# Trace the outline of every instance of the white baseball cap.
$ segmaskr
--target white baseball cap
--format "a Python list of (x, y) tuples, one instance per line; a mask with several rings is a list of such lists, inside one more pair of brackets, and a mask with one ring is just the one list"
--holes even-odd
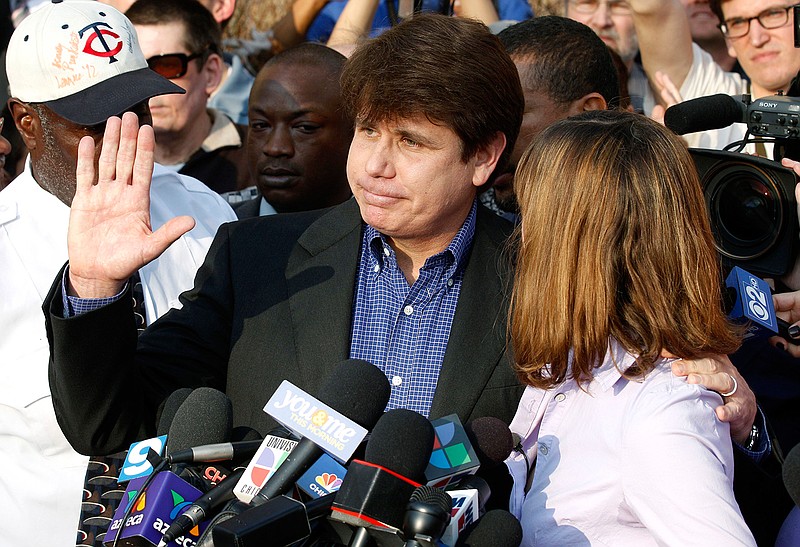
[(7, 73), (11, 96), (28, 103), (43, 103), (57, 114), (75, 123), (83, 125), (95, 125), (106, 121), (108, 117), (121, 114), (138, 104), (154, 96), (172, 93), (185, 93), (183, 89), (151, 70), (140, 48), (134, 27), (126, 17), (111, 6), (92, 0), (52, 1), (26, 17), (12, 35), (7, 50)]

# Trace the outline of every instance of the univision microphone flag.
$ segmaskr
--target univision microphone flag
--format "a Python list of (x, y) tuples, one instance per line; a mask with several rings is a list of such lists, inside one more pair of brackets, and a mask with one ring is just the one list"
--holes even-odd
[(474, 474), (480, 466), (480, 462), (457, 415), (453, 414), (431, 421), (434, 428), (435, 436), (434, 445), (429, 464), (425, 472), (427, 484), (436, 487), (443, 487), (468, 475)]

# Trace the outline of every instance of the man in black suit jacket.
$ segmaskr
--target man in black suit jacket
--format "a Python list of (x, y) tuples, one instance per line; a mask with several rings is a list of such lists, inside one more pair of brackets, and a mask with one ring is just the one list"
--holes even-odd
[[(137, 340), (122, 292), (130, 273), (191, 227), (191, 218), (178, 218), (152, 234), (146, 219), (146, 170), (151, 134), (149, 127), (136, 130), (135, 120), (125, 117), (120, 124), (108, 124), (97, 185), (89, 160), (94, 144), (84, 140), (79, 151), (79, 188), (71, 224), (70, 265), (64, 279), (70, 296), (110, 298), (114, 302), (74, 318), (75, 310), (64, 310), (60, 279), (47, 301), (49, 338), (53, 344), (50, 377), (59, 423), (77, 450), (96, 454), (116, 450), (133, 440), (153, 435), (158, 406), (176, 387), (208, 385), (225, 390), (234, 404), (234, 425), (247, 425), (266, 434), (271, 424), (261, 407), (284, 378), (314, 394), (335, 364), (351, 354), (350, 338), (364, 264), (363, 250), (382, 240), (387, 259), (392, 256), (409, 287), (413, 287), (430, 257), (449, 253), (455, 236), (475, 230), (454, 278), (460, 287), (445, 350), (439, 364), (435, 395), (427, 411), (431, 418), (457, 412), (463, 421), (490, 414), (510, 422), (522, 390), (511, 369), (504, 345), (510, 276), (503, 249), (512, 226), (477, 206), (476, 195), (498, 165), (505, 163), (518, 133), (524, 102), (516, 69), (497, 40), (480, 23), (435, 15), (415, 17), (365, 45), (348, 60), (342, 79), (343, 100), (358, 121), (346, 169), (355, 199), (329, 210), (252, 219), (222, 227), (191, 290), (182, 297), (183, 309), (169, 313)], [(120, 158), (137, 148), (136, 166), (122, 165)], [(366, 244), (363, 235), (372, 226), (381, 237)], [(89, 390), (87, 377), (98, 387)]]
[[(355, 199), (328, 210), (251, 219), (221, 227), (192, 290), (182, 296), (183, 309), (169, 312), (137, 339), (123, 289), (130, 275), (192, 226), (191, 218), (179, 217), (151, 233), (148, 215), (148, 167), (152, 167), (152, 128), (138, 128), (134, 116), (108, 124), (97, 178), (93, 169), (94, 141), (82, 140), (79, 150), (78, 185), (70, 219), (70, 269), (57, 280), (45, 304), (51, 352), (50, 384), (60, 425), (75, 449), (87, 453), (114, 452), (136, 439), (152, 436), (160, 403), (176, 388), (206, 385), (224, 389), (234, 403), (234, 423), (267, 432), (273, 422), (260, 409), (284, 378), (314, 394), (336, 362), (352, 355), (351, 332), (364, 317), (356, 303), (363, 303), (365, 256), (390, 262), (412, 291), (431, 258), (442, 257), (464, 233), (473, 233), (454, 276), (443, 281), (460, 289), (454, 311), (436, 315), (439, 326), (449, 321), (446, 344), (436, 369), (435, 395), (423, 412), (434, 418), (454, 412), (464, 421), (489, 414), (510, 422), (522, 391), (505, 350), (510, 268), (504, 245), (512, 227), (476, 205), (476, 195), (495, 171), (502, 172), (519, 130), (524, 101), (516, 68), (497, 41), (482, 25), (468, 20), (421, 14), (361, 46), (348, 61), (342, 79), (343, 100), (357, 121), (346, 170)], [(705, 384), (715, 375), (730, 382), (728, 373), (694, 367)], [(740, 400), (726, 406), (732, 422), (747, 415)], [(63, 282), (71, 299), (64, 310)], [(374, 299), (367, 304), (380, 309), (385, 303)], [(406, 315), (406, 308), (397, 311), (397, 323)], [(378, 235), (368, 242), (364, 236), (372, 230)], [(384, 370), (393, 363), (374, 363)], [(399, 343), (390, 336), (384, 345)]]

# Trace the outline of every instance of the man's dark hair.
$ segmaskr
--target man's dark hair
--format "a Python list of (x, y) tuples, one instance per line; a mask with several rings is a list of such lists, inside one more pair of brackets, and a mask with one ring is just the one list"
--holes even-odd
[(507, 143), (498, 165), (501, 170), (514, 147), (524, 110), (524, 99), (516, 68), (495, 36), (482, 24), (474, 21), (435, 14), (419, 14), (408, 19), (379, 36), (360, 45), (345, 65), (341, 80), (343, 101), (356, 120), (374, 123), (424, 115), (433, 123), (446, 125), (459, 136), (463, 144), (462, 159), (466, 161), (493, 139), (498, 131), (505, 135)]
[(611, 108), (618, 107), (620, 100), (620, 90), (618, 74), (613, 61), (606, 45), (590, 27), (571, 19), (555, 16), (542, 16), (517, 23), (499, 32), (498, 37), (512, 58), (531, 62), (529, 68), (521, 75), (528, 87), (540, 90), (558, 103), (569, 103), (594, 92), (601, 94)]
[(190, 54), (205, 53), (199, 60), (201, 65), (206, 61), (208, 53), (220, 53), (222, 36), (220, 27), (209, 10), (195, 0), (138, 0), (129, 7), (125, 14), (134, 25), (154, 25), (176, 23), (183, 23), (185, 27), (185, 46)]
[(320, 43), (306, 42), (280, 52), (272, 57), (266, 62), (264, 66), (270, 66), (282, 64), (287, 64), (313, 66), (322, 66), (334, 73), (340, 74), (343, 68), (347, 58), (339, 52)]
[(717, 16), (720, 22), (724, 22), (724, 15), (722, 9), (722, 3), (726, 0), (709, 0), (709, 7), (712, 12)]

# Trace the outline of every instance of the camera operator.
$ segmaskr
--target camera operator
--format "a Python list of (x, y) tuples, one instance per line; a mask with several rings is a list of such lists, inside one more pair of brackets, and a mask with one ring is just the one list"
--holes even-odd
[[(680, 0), (630, 0), (633, 22), (638, 36), (643, 68), (652, 81), (659, 70), (675, 84), (684, 100), (720, 93), (739, 95), (749, 92), (754, 99), (777, 94), (779, 90), (788, 91), (792, 80), (800, 69), (800, 50), (794, 48), (792, 3), (785, 0), (710, 0), (710, 7), (722, 22), (720, 27), (727, 40), (730, 54), (737, 58), (749, 81), (738, 74), (724, 71), (711, 57), (692, 41), (689, 21)], [(719, 149), (742, 138), (745, 131), (744, 125), (735, 124), (722, 129), (691, 134), (685, 137), (692, 147)], [(746, 151), (764, 156), (773, 157), (768, 147), (749, 147)]]

